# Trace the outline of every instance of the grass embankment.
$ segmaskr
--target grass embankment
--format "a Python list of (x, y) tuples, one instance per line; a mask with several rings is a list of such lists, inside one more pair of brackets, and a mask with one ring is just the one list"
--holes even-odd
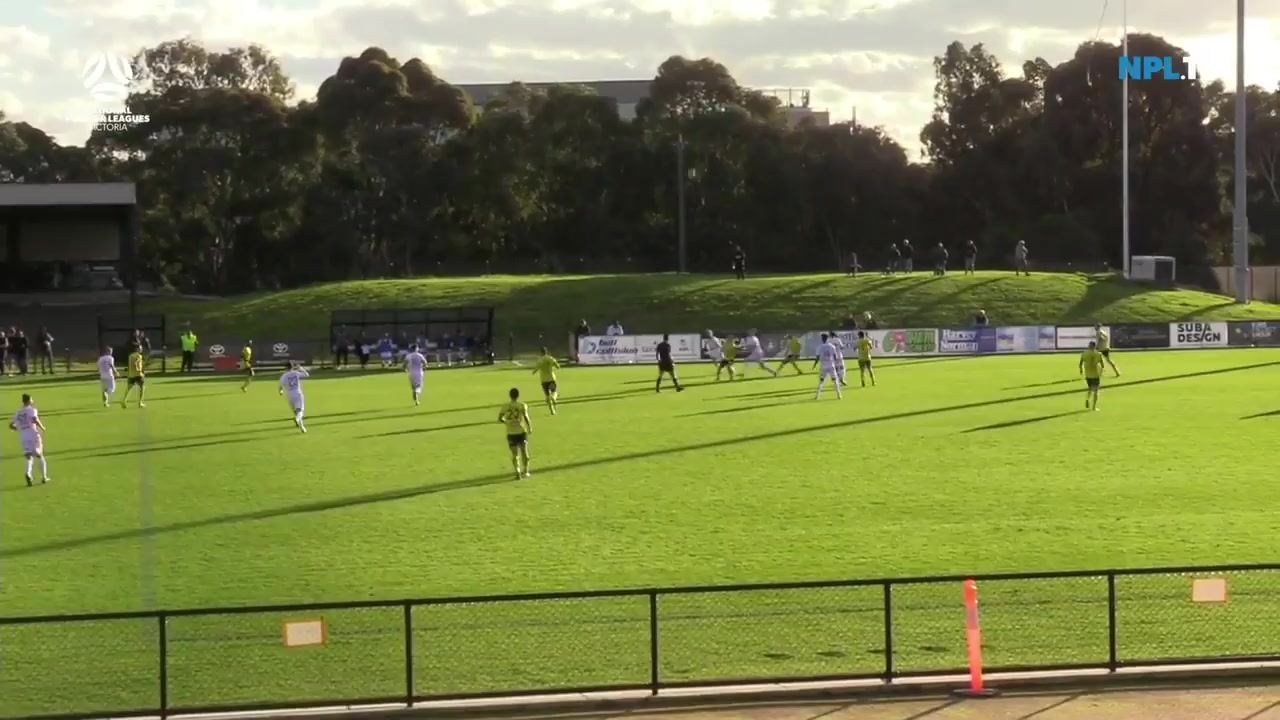
[(1190, 319), (1280, 319), (1280, 305), (1260, 302), (1240, 307), (1224, 296), (1198, 291), (1161, 289), (1108, 276), (1048, 274), (1017, 277), (1004, 273), (980, 273), (973, 276), (865, 276), (854, 279), (836, 275), (766, 276), (739, 281), (721, 276), (675, 275), (578, 276), (499, 276), (482, 278), (354, 281), (208, 301), (163, 299), (146, 301), (142, 311), (166, 313), (174, 334), (189, 320), (204, 337), (310, 340), (329, 337), (330, 312), (341, 309), (496, 306), (496, 337), (513, 336), (520, 350), (536, 345), (540, 336), (556, 344), (584, 316), (599, 333), (611, 320), (621, 321), (629, 333), (701, 330), (740, 331), (755, 327), (762, 332), (812, 329), (835, 324), (849, 312), (873, 311), (887, 327), (933, 327), (969, 324), (974, 308), (984, 308), (996, 325), (1110, 322), (1165, 322)]

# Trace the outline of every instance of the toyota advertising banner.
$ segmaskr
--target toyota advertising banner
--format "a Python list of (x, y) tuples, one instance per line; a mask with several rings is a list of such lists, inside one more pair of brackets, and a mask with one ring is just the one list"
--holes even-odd
[(1118, 349), (1166, 349), (1170, 347), (1170, 329), (1168, 324), (1156, 323), (1139, 323), (1137, 324), (1121, 324), (1113, 325), (1111, 332), (1112, 347)]
[(1030, 353), (1056, 350), (1056, 328), (1052, 326), (1013, 326), (995, 328), (996, 353)]
[(1259, 321), (1255, 322), (1228, 322), (1229, 328), (1228, 344), (1232, 346), (1280, 346), (1280, 321)]
[[(662, 340), (662, 335), (624, 335), (622, 336), (585, 336), (580, 339), (579, 346), (578, 363), (590, 365), (639, 364), (656, 364), (656, 347)], [(676, 361), (694, 361), (701, 358), (701, 338), (697, 333), (670, 334), (669, 340), (672, 350), (672, 358)]]
[(1185, 348), (1219, 347), (1228, 345), (1229, 328), (1227, 322), (1204, 322), (1192, 321), (1169, 324), (1170, 347), (1178, 349)]
[[(1056, 349), (1061, 350), (1082, 350), (1088, 347), (1090, 342), (1096, 341), (1096, 329), (1091, 326), (1061, 326), (1056, 328)], [(1104, 325), (1102, 329), (1110, 333), (1111, 327)]]

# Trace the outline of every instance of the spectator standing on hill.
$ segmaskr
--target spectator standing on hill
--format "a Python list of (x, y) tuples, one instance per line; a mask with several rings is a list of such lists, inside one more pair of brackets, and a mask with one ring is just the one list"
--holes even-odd
[(734, 251), (733, 260), (733, 268), (737, 279), (741, 280), (745, 280), (745, 262), (746, 260), (745, 253), (739, 244), (733, 244)]
[(903, 266), (905, 273), (909, 274), (913, 273), (914, 267), (914, 247), (910, 244), (909, 240), (904, 238), (902, 242), (902, 254)]
[(856, 330), (858, 327), (857, 319), (851, 310), (841, 324), (841, 330)]
[(37, 339), (38, 350), (40, 354), (39, 361), (40, 374), (54, 374), (54, 367), (53, 346), (54, 338), (48, 331), (46, 327), (41, 327)]
[(848, 258), (847, 273), (848, 277), (856, 277), (858, 272), (861, 268), (861, 267), (858, 261), (858, 256), (856, 252), (850, 252)]
[(989, 324), (989, 319), (984, 309), (978, 309), (975, 314), (974, 319), (974, 323), (975, 327), (987, 327)]
[(339, 331), (334, 348), (334, 365), (335, 369), (346, 367), (349, 361), (350, 344), (350, 340), (345, 331)]
[(1019, 240), (1015, 248), (1015, 276), (1022, 274), (1029, 276), (1028, 251), (1026, 244), (1024, 240)]
[(965, 274), (974, 274), (976, 267), (976, 260), (977, 250), (976, 245), (972, 239), (966, 242), (963, 252), (965, 267)]
[(573, 346), (573, 358), (576, 363), (579, 359), (579, 349), (581, 345), (582, 338), (591, 334), (591, 328), (585, 318), (580, 320), (579, 324), (573, 330), (574, 341)]
[(874, 330), (879, 329), (879, 323), (871, 311), (866, 311), (863, 316), (863, 329)]
[(371, 354), (372, 349), (368, 339), (362, 331), (357, 340), (357, 345), (356, 349), (360, 365), (362, 371), (367, 369), (368, 364)]
[(896, 243), (891, 243), (886, 264), (885, 275), (891, 275), (900, 269), (902, 254)]
[(180, 372), (191, 372), (194, 368), (195, 357), (198, 345), (198, 339), (195, 333), (188, 327), (186, 331), (180, 336), (180, 340), (182, 351), (182, 356)]
[(619, 321), (615, 320), (611, 325), (609, 325), (606, 331), (606, 335), (612, 337), (624, 336), (624, 329)]
[(934, 251), (934, 264), (935, 262), (934, 273), (935, 276), (944, 276), (946, 272), (947, 263), (949, 255), (943, 244), (939, 242)]
[(0, 374), (10, 374), (12, 359), (9, 353), (8, 344), (8, 336), (0, 329)]

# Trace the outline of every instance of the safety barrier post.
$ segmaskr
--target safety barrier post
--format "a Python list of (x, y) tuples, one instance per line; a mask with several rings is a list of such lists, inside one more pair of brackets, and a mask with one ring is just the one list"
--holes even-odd
[(976, 581), (971, 578), (964, 581), (964, 599), (966, 611), (966, 635), (970, 681), (969, 687), (955, 692), (958, 696), (972, 698), (985, 698), (997, 695), (998, 691), (984, 686), (981, 631), (978, 604), (978, 593)]

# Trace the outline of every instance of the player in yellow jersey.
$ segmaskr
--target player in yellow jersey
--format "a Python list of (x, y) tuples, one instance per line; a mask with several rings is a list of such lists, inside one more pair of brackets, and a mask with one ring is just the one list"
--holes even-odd
[(1080, 372), (1085, 378), (1087, 384), (1086, 409), (1098, 410), (1097, 406), (1101, 375), (1103, 370), (1104, 360), (1103, 354), (1097, 350), (1097, 341), (1091, 341), (1087, 349), (1080, 355), (1079, 368)]
[(513, 465), (518, 479), (530, 477), (529, 464), (528, 435), (532, 433), (532, 426), (527, 405), (519, 400), (519, 390), (513, 387), (509, 392), (510, 401), (501, 408), (498, 419), (505, 427)]
[(1095, 329), (1097, 348), (1108, 366), (1109, 365), (1114, 373), (1115, 377), (1120, 377), (1120, 373), (1111, 358), (1111, 349), (1109, 333), (1100, 324), (1095, 324)]
[(865, 332), (859, 330), (857, 344), (857, 356), (862, 388), (866, 386), (866, 381), (869, 375), (873, 387), (877, 386), (872, 363), (872, 356), (873, 344), (870, 338), (866, 336)]
[(139, 393), (138, 407), (145, 408), (145, 356), (136, 345), (128, 358), (128, 377), (126, 391), (122, 400), (121, 407), (126, 409), (129, 397), (134, 387), (138, 387)]
[(792, 366), (797, 374), (803, 374), (802, 370), (798, 365), (798, 360), (803, 349), (803, 344), (799, 339), (791, 335), (787, 335), (784, 340), (786, 353), (778, 369), (779, 372), (788, 365)]
[(533, 372), (539, 374), (542, 388), (547, 405), (552, 415), (556, 415), (558, 402), (558, 389), (556, 372), (560, 367), (558, 361), (550, 355), (546, 347), (542, 347), (541, 356), (536, 362)]
[(254, 377), (252, 340), (247, 340), (241, 351), (241, 368), (245, 373), (245, 378), (241, 388), (244, 393), (251, 383)]

